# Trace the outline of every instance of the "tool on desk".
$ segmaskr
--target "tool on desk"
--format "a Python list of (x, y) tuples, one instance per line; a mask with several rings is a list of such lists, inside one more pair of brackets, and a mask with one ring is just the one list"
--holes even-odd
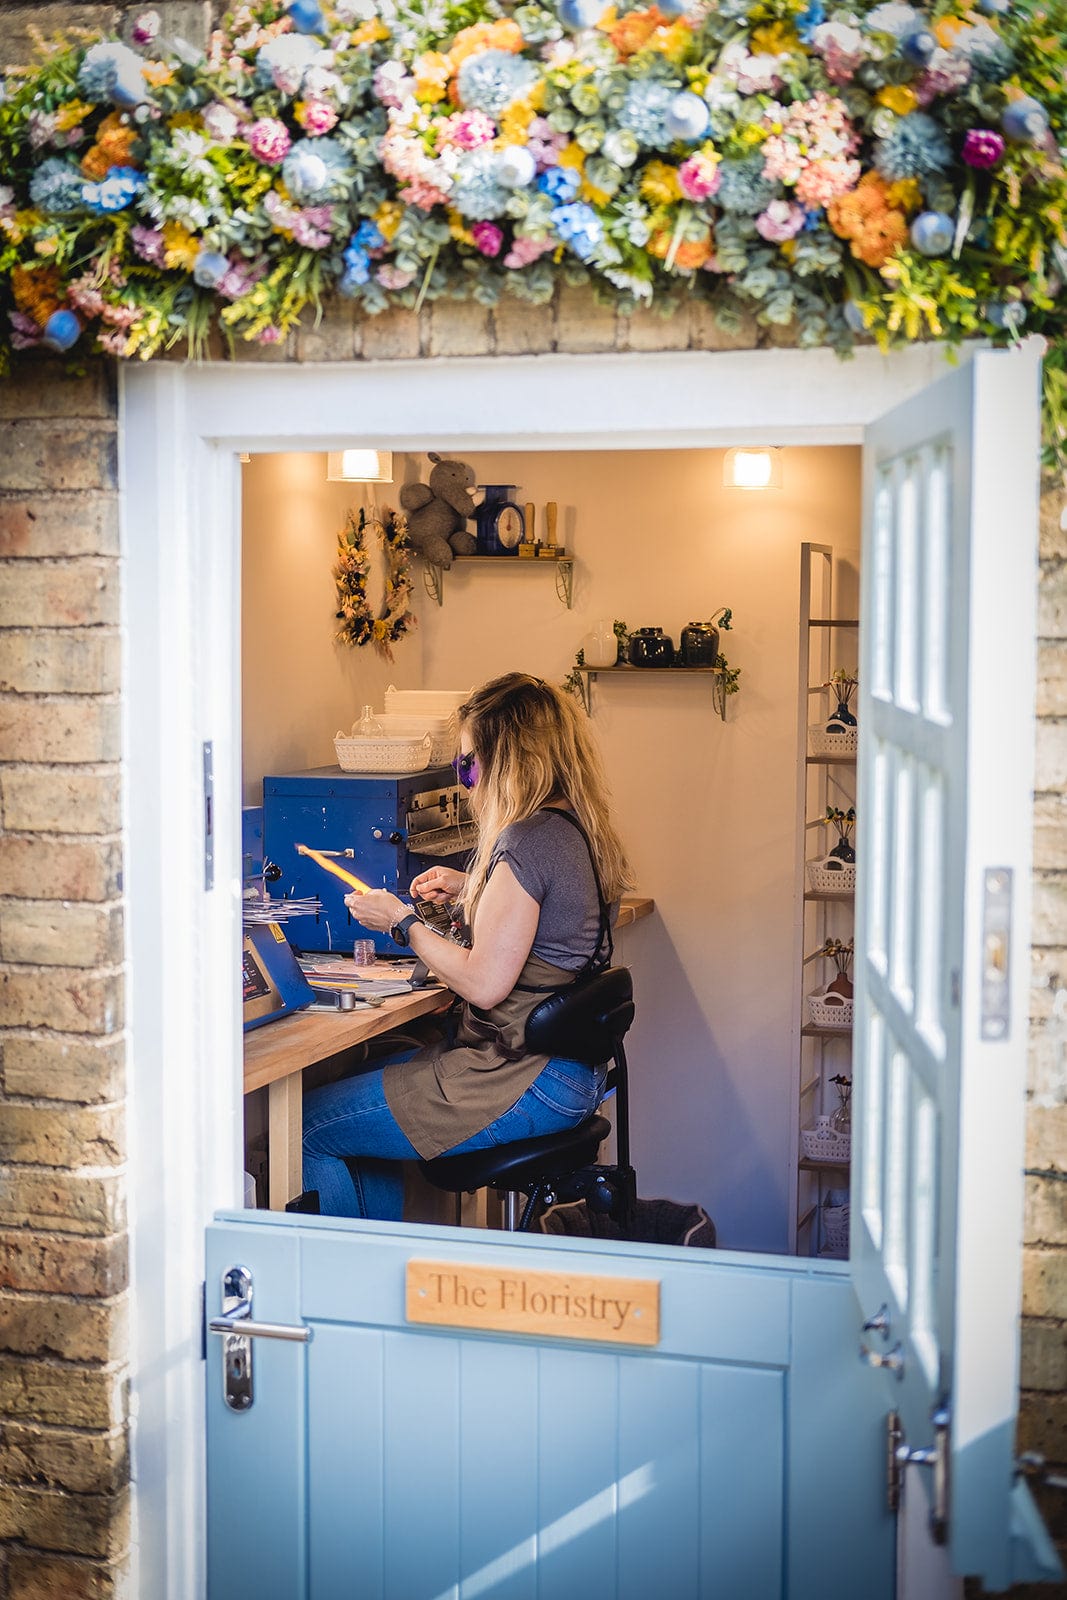
[(342, 880), (361, 893), (370, 892), (370, 886), (338, 864), (326, 854), (299, 843), (295, 847), (297, 854), (309, 857), (325, 870)]
[(255, 923), (245, 927), (242, 954), (243, 1028), (247, 1031), (288, 1013), (309, 1006), (315, 1000), (315, 994), (280, 926), (276, 923)]

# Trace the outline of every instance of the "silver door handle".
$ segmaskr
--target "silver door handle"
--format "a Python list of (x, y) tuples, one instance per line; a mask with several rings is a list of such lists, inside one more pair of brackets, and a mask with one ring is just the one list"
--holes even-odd
[(221, 1315), (210, 1320), (208, 1324), (208, 1332), (220, 1334), (234, 1334), (249, 1338), (259, 1337), (306, 1343), (312, 1339), (312, 1328), (250, 1321), (245, 1312), (239, 1311)]

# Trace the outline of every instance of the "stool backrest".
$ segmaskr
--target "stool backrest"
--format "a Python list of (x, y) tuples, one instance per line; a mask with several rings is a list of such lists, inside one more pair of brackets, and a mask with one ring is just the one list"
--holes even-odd
[(615, 1059), (621, 1048), (621, 1042), (634, 1017), (632, 977), (628, 968), (613, 966), (550, 994), (532, 1010), (526, 1022), (525, 1041), (531, 1052), (575, 1060), (597, 1065)]

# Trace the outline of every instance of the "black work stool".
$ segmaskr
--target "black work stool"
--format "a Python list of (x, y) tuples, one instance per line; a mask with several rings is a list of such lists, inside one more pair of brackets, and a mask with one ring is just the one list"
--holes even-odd
[[(433, 1186), (457, 1195), (491, 1187), (505, 1196), (504, 1225), (509, 1230), (527, 1232), (540, 1206), (563, 1200), (585, 1199), (591, 1207), (609, 1213), (625, 1232), (632, 1224), (637, 1182), (630, 1163), (627, 1067), (623, 1039), (634, 1017), (631, 976), (627, 968), (609, 967), (576, 988), (573, 994), (563, 990), (538, 1007), (527, 1030), (527, 1043), (539, 1053), (598, 1065), (610, 1060), (604, 1095), (615, 1093), (616, 1164), (596, 1166), (600, 1148), (613, 1126), (596, 1112), (572, 1129), (458, 1155), (444, 1155), (421, 1163), (422, 1172)], [(520, 1217), (519, 1194), (528, 1196)]]

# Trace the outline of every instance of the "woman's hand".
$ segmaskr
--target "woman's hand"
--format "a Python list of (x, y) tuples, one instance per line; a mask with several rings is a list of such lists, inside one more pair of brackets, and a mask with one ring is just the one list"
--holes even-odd
[(462, 872), (440, 866), (435, 866), (411, 879), (410, 890), (413, 897), (439, 903), (453, 903), (459, 898), (466, 880)]
[(394, 895), (383, 889), (362, 893), (355, 891), (345, 896), (344, 902), (355, 920), (372, 931), (388, 933), (403, 916), (410, 913), (411, 908)]

